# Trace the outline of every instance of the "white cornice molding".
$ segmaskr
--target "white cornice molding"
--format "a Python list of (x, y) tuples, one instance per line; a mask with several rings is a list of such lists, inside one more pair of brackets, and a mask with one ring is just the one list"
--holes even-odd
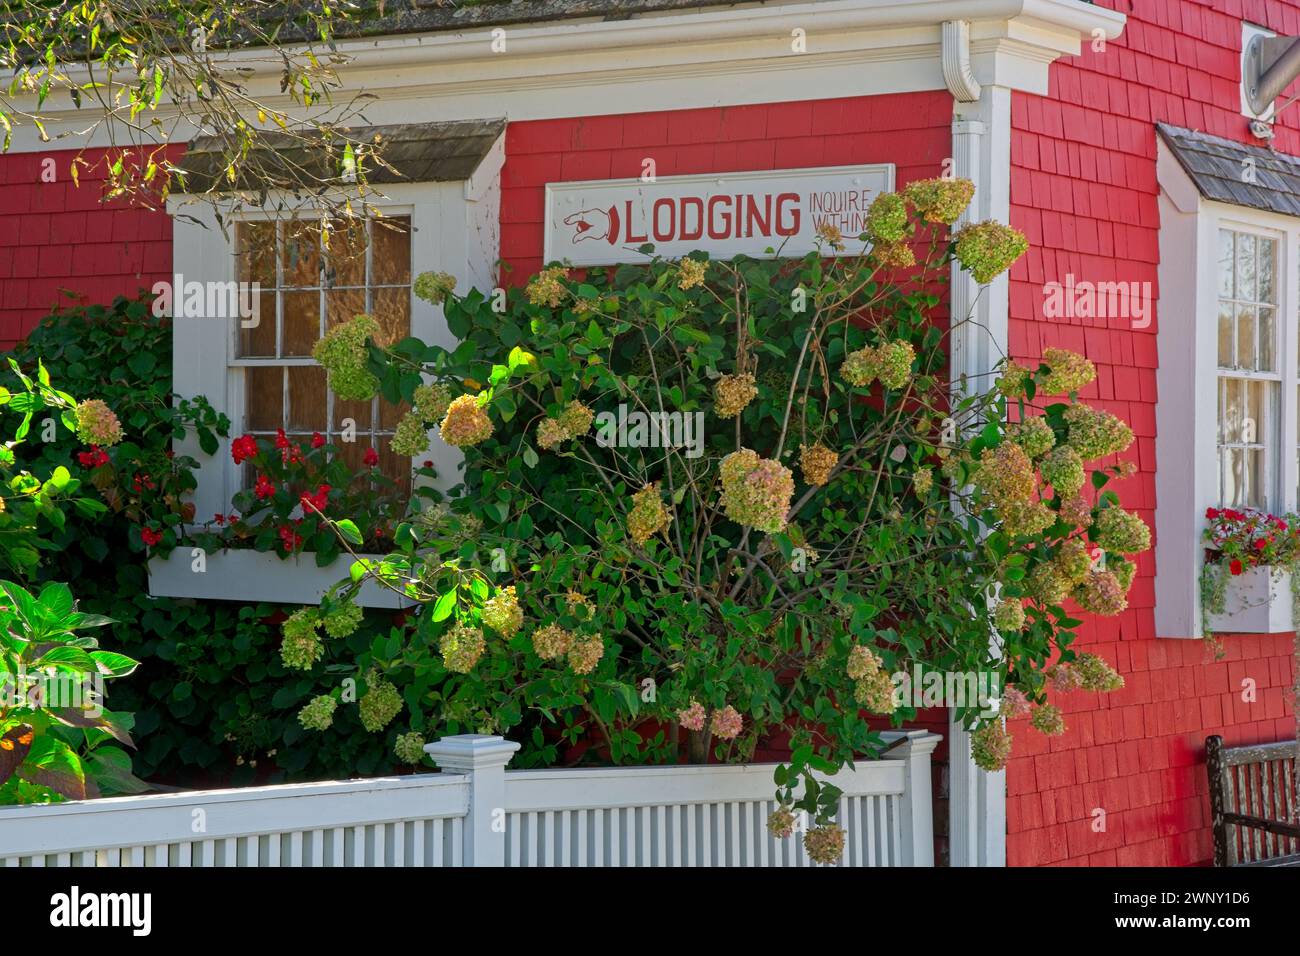
[[(346, 90), (335, 101), (363, 92), (378, 98), (365, 112), (369, 122), (395, 122), (505, 115), (514, 120), (944, 89), (942, 23), (968, 22), (971, 82), (1046, 93), (1047, 64), (1064, 55), (1078, 54), (1083, 37), (1117, 37), (1125, 22), (1123, 15), (1074, 0), (825, 0), (659, 13), (617, 21), (576, 20), (504, 27), (505, 52), (493, 53), (491, 29), (340, 40), (336, 47), (346, 62), (338, 68)], [(277, 59), (261, 51), (237, 51), (225, 59), (251, 68), (250, 94), (272, 107), (290, 109), (292, 102), (280, 94)], [(52, 134), (84, 129), (92, 120), (88, 113), (52, 96), (43, 113)], [(14, 130), (15, 151), (86, 146), (80, 135), (43, 145), (28, 125)], [(190, 138), (172, 127), (175, 115), (159, 110), (160, 134), (175, 142)], [(792, 31), (803, 30), (808, 52), (792, 52)]]

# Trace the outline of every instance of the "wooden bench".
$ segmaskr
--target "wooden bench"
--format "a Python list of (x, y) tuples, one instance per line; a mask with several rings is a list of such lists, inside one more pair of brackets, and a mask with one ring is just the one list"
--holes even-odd
[(1211, 802), (1215, 866), (1300, 866), (1300, 823), (1295, 815), (1300, 805), (1295, 792), (1296, 741), (1227, 748), (1216, 734), (1206, 739), (1207, 765)]

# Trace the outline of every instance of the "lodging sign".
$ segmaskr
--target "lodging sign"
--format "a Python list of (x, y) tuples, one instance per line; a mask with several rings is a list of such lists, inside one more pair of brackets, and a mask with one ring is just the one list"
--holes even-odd
[[(551, 183), (546, 186), (545, 261), (566, 261), (574, 266), (645, 262), (649, 257), (638, 249), (648, 243), (654, 245), (654, 254), (676, 258), (696, 250), (708, 251), (713, 258), (729, 258), (743, 253), (752, 257), (799, 256), (813, 250), (819, 226), (835, 226), (851, 240), (864, 231), (866, 210), (877, 195), (894, 189), (894, 165), (881, 164), (756, 172), (661, 177), (651, 181), (639, 179)], [(846, 243), (846, 253), (858, 251), (855, 243)]]

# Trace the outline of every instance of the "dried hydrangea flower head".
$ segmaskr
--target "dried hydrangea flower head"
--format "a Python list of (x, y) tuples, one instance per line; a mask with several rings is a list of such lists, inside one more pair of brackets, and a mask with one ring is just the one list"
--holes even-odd
[(450, 671), (457, 673), (468, 673), (481, 657), (485, 649), (486, 643), (481, 630), (466, 625), (458, 624), (445, 631), (439, 642), (439, 651), (443, 659), (444, 666)]
[(369, 400), (378, 392), (379, 381), (368, 368), (368, 356), (367, 339), (376, 339), (380, 333), (379, 323), (371, 316), (362, 314), (333, 327), (313, 347), (312, 358), (327, 370), (329, 387), (338, 398), (349, 401)]
[(567, 654), (573, 643), (573, 633), (555, 624), (549, 624), (535, 631), (532, 637), (532, 643), (535, 651), (541, 660), (552, 660), (562, 657)]
[(769, 815), (766, 825), (769, 832), (774, 838), (779, 840), (789, 838), (793, 833), (796, 820), (795, 816), (789, 808), (781, 806)]
[(678, 288), (684, 291), (700, 286), (704, 283), (708, 265), (707, 261), (690, 258), (682, 258), (678, 264)]
[(1022, 631), (1026, 623), (1026, 615), (1022, 601), (1017, 598), (1003, 598), (994, 609), (993, 618), (995, 626), (999, 631), (1016, 632)]
[(882, 266), (893, 268), (908, 268), (916, 264), (916, 258), (915, 251), (911, 245), (904, 241), (893, 243), (880, 243), (873, 247), (871, 253)]
[(733, 706), (727, 705), (722, 708), (713, 712), (710, 723), (710, 729), (714, 737), (724, 740), (731, 740), (736, 738), (740, 733), (743, 727), (743, 717)]
[(1038, 460), (1048, 453), (1055, 445), (1055, 433), (1042, 416), (1035, 416), (1013, 426), (1009, 431), (1010, 437), (1034, 460)]
[(96, 398), (79, 402), (75, 408), (77, 423), (76, 434), (83, 443), (102, 446), (111, 446), (117, 444), (123, 438), (123, 430), (117, 417), (105, 402)]
[(1141, 517), (1134, 513), (1118, 507), (1111, 507), (1101, 510), (1091, 530), (1092, 540), (1106, 551), (1118, 554), (1137, 554), (1150, 548), (1151, 539), (1150, 530)]
[(1001, 394), (1010, 399), (1016, 399), (1026, 396), (1028, 385), (1032, 377), (1032, 371), (1020, 365), (1013, 360), (1009, 360), (1003, 370), (997, 381), (996, 388)]
[(535, 436), (536, 443), (542, 450), (550, 450), (559, 446), (569, 437), (565, 429), (558, 419), (546, 417), (542, 419), (537, 426)]
[(839, 250), (843, 248), (844, 244), (844, 237), (842, 232), (839, 227), (828, 221), (825, 221), (817, 225), (816, 232), (819, 239), (824, 242), (834, 250)]
[(954, 236), (955, 256), (965, 269), (969, 271), (977, 283), (986, 284), (1004, 272), (1028, 250), (1028, 242), (1025, 236), (1017, 230), (992, 220), (965, 225)]
[(530, 304), (537, 306), (543, 305), (552, 308), (558, 308), (568, 295), (568, 290), (563, 282), (569, 275), (568, 269), (562, 266), (554, 266), (541, 270), (525, 287), (525, 297)]
[(1049, 348), (1044, 350), (1042, 362), (1049, 367), (1049, 372), (1041, 381), (1040, 393), (1046, 395), (1054, 395), (1077, 392), (1096, 379), (1096, 369), (1092, 362), (1078, 353), (1069, 350), (1057, 348)]
[(790, 504), (794, 491), (794, 481), (792, 472), (775, 460), (760, 458), (753, 450), (741, 449), (726, 456), (721, 463), (722, 502), (726, 516), (739, 524), (769, 533), (779, 533), (785, 529)]
[(578, 400), (569, 401), (565, 408), (557, 418), (567, 437), (573, 439), (585, 434), (589, 431), (594, 420), (594, 411)]
[(849, 384), (855, 387), (868, 387), (876, 378), (879, 372), (879, 360), (876, 349), (871, 346), (865, 346), (848, 354), (840, 368), (840, 374)]
[(656, 483), (651, 483), (632, 495), (632, 505), (628, 517), (628, 533), (637, 545), (643, 545), (653, 536), (667, 529), (672, 521), (672, 516), (665, 506)]
[(838, 462), (839, 455), (821, 443), (810, 446), (800, 444), (800, 467), (803, 478), (807, 484), (820, 487), (825, 485)]
[(911, 367), (915, 359), (915, 352), (911, 343), (903, 340), (897, 340), (883, 343), (877, 350), (878, 369), (876, 374), (881, 383), (889, 389), (900, 390), (911, 380)]
[(1012, 735), (1004, 726), (1001, 720), (994, 719), (981, 724), (971, 737), (972, 758), (978, 767), (988, 772), (996, 772), (1004, 769), (1012, 751), (1013, 743)]
[(715, 384), (713, 392), (715, 411), (720, 418), (734, 418), (746, 408), (758, 394), (754, 376), (748, 372), (734, 375), (722, 375)]
[(567, 652), (569, 666), (576, 674), (585, 675), (594, 670), (604, 654), (605, 646), (601, 634), (596, 634), (581, 635), (576, 638)]
[(1078, 585), (1073, 592), (1074, 599), (1084, 610), (1103, 616), (1113, 616), (1124, 610), (1127, 606), (1126, 590), (1122, 586), (1113, 572), (1107, 571), (1092, 571), (1082, 584)]
[(441, 425), (440, 432), (443, 439), (447, 444), (459, 447), (466, 447), (478, 444), (490, 437), (494, 429), (493, 424), (485, 409), (479, 404), (476, 398), (470, 395), (462, 395), (453, 400)]
[(1016, 501), (1025, 502), (1031, 500), (1036, 489), (1036, 483), (1033, 464), (1029, 457), (1016, 442), (1004, 441), (994, 448), (985, 448), (973, 478), (974, 483), (987, 497), (1000, 506)]
[(914, 181), (904, 188), (904, 196), (914, 207), (921, 220), (929, 223), (952, 225), (969, 205), (975, 191), (975, 184), (970, 179), (960, 178), (949, 179), (935, 178)]
[(1030, 721), (1032, 727), (1047, 736), (1057, 736), (1064, 733), (1066, 728), (1063, 716), (1058, 708), (1051, 704), (1045, 704), (1037, 705), (1033, 710)]
[(1083, 539), (1075, 537), (1064, 541), (1051, 561), (1060, 576), (1072, 586), (1080, 584), (1085, 580), (1092, 569), (1092, 558)]
[(1063, 500), (1079, 492), (1085, 483), (1086, 478), (1083, 460), (1074, 448), (1064, 445), (1053, 449), (1041, 460), (1040, 467), (1044, 481), (1050, 485)]
[(1000, 716), (1009, 719), (1017, 719), (1028, 715), (1031, 709), (1029, 700), (1022, 690), (1014, 684), (1007, 684), (1003, 689), (1000, 710)]
[(1075, 404), (1065, 410), (1063, 417), (1068, 427), (1067, 443), (1076, 450), (1085, 462), (1125, 451), (1133, 442), (1133, 433), (1127, 424), (1110, 413), (1082, 404)]
[(804, 847), (810, 858), (816, 863), (830, 865), (838, 863), (843, 854), (846, 841), (845, 831), (837, 825), (830, 824), (809, 829), (804, 835)]

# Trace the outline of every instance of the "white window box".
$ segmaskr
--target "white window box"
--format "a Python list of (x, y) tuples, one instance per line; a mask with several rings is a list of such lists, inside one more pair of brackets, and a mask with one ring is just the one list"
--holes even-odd
[[(168, 558), (154, 557), (148, 562), (150, 596), (309, 605), (315, 605), (332, 585), (348, 577), (353, 558), (345, 554), (326, 567), (318, 567), (311, 553), (283, 560), (275, 553), (250, 550), (225, 550), (204, 556), (203, 571), (195, 570), (196, 556), (191, 548), (176, 548)], [(396, 609), (413, 606), (413, 602), (372, 581), (366, 581), (355, 602), (364, 607)], [(379, 559), (379, 555), (360, 555), (364, 558)]]
[(1294, 631), (1291, 571), (1278, 567), (1261, 566), (1248, 569), (1240, 575), (1228, 578), (1223, 613), (1207, 615), (1207, 623), (1212, 632), (1219, 633), (1268, 634)]

